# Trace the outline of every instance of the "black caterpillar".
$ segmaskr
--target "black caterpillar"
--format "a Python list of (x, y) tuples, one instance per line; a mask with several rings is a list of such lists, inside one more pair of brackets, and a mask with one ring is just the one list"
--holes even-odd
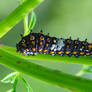
[(91, 56), (92, 58), (92, 43), (88, 43), (86, 38), (85, 41), (80, 41), (79, 39), (75, 40), (72, 40), (71, 37), (68, 39), (58, 38), (54, 37), (50, 37), (49, 34), (49, 33), (46, 35), (43, 34), (43, 31), (40, 31), (40, 33), (33, 33), (31, 29), (30, 35), (29, 33), (27, 36), (23, 37), (23, 35), (21, 35), (22, 37), (21, 41), (17, 44), (16, 43), (17, 52), (19, 52), (23, 54), (24, 55), (36, 55), (37, 53), (41, 53), (53, 55), (53, 56), (57, 54), (62, 56), (66, 55), (70, 56), (74, 55), (75, 57), (86, 56)]

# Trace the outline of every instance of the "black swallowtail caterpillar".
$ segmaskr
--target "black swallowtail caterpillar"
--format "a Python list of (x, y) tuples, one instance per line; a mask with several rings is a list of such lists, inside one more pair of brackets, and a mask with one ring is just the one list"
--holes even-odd
[(21, 35), (22, 39), (21, 40), (17, 45), (16, 43), (17, 52), (19, 52), (23, 54), (24, 55), (37, 55), (37, 53), (41, 53), (53, 55), (53, 56), (57, 54), (62, 56), (66, 55), (70, 56), (74, 55), (75, 57), (86, 56), (91, 56), (92, 58), (92, 43), (88, 43), (86, 38), (85, 41), (80, 41), (79, 38), (76, 40), (72, 40), (71, 37), (68, 39), (61, 38), (51, 37), (50, 38), (49, 33), (46, 35), (43, 34), (43, 31), (40, 31), (40, 33), (33, 33), (31, 29), (31, 32), (27, 35), (23, 37), (23, 35)]

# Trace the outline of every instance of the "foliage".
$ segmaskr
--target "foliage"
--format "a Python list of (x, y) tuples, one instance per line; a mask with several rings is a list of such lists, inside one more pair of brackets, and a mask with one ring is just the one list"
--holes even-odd
[[(12, 83), (13, 85), (12, 89), (11, 89), (7, 92), (16, 92), (16, 88), (18, 80), (19, 77), (22, 81), (23, 81), (24, 85), (27, 89), (27, 92), (33, 92), (31, 87), (30, 86), (22, 76), (22, 74), (21, 76), (19, 72), (15, 72), (13, 73), (12, 73), (8, 75), (3, 79), (2, 78), (1, 82), (6, 83)], [(31, 17), (29, 27), (28, 29), (28, 14), (24, 16), (24, 26), (25, 32), (24, 30), (24, 35), (26, 35), (30, 32), (31, 28), (32, 30), (36, 22), (36, 16), (34, 12), (33, 11)], [(19, 0), (17, 1), (20, 6), (19, 5), (18, 9), (14, 10), (17, 12), (20, 10), (18, 10), (22, 4), (23, 2), (25, 5), (25, 2), (29, 3), (26, 1), (30, 1), (28, 0), (21, 0), (23, 1)], [(0, 36), (2, 37), (6, 32), (7, 34), (8, 30), (3, 30), (5, 31), (1, 32), (2, 34)], [(9, 17), (9, 16), (12, 17), (10, 16), (14, 14), (14, 12), (12, 13), (8, 16), (8, 18), (6, 18), (6, 20), (10, 18)], [(3, 26), (5, 22), (1, 22), (2, 26)], [(36, 1), (30, 3), (34, 4), (33, 3), (38, 0), (35, 0)], [(13, 27), (12, 25), (11, 29)], [(32, 6), (31, 8), (33, 8)], [(23, 11), (22, 13), (24, 13)], [(22, 8), (23, 8), (23, 7), (22, 6)], [(22, 10), (22, 9), (21, 8), (21, 10)], [(28, 10), (28, 12), (29, 12), (29, 11)], [(22, 16), (21, 17), (22, 19)], [(19, 20), (19, 19), (18, 18), (18, 20)], [(11, 21), (11, 23), (12, 23), (12, 22)], [(8, 26), (8, 25), (7, 24), (7, 26)], [(0, 45), (1, 45), (1, 44), (0, 43)]]
[[(66, 74), (62, 72), (57, 70), (53, 70), (39, 65), (33, 63), (28, 60), (29, 59), (31, 58), (31, 60), (39, 60), (44, 61), (42, 60), (53, 61), (62, 62), (75, 63), (88, 65), (92, 65), (92, 59), (89, 57), (83, 57), (79, 58), (79, 59), (74, 57), (70, 58), (66, 56), (62, 57), (58, 55), (57, 55), (54, 57), (49, 55), (45, 55), (41, 54), (34, 57), (30, 56), (32, 57), (25, 56), (25, 58), (23, 55), (16, 53), (16, 52), (15, 48), (8, 47), (3, 45), (0, 42), (0, 64), (7, 66), (17, 71), (19, 71), (17, 72), (15, 72), (8, 75), (3, 79), (1, 81), (4, 83), (12, 83), (13, 85), (12, 89), (11, 89), (7, 92), (16, 92), (16, 88), (17, 84), (19, 78), (23, 81), (24, 85), (27, 89), (27, 92), (32, 92), (32, 88), (30, 86), (19, 72), (23, 73), (28, 75), (39, 79), (52, 84), (56, 85), (60, 87), (64, 87), (69, 89), (73, 91), (82, 92), (90, 92), (91, 89), (92, 91), (91, 83), (92, 85), (92, 80), (90, 80), (83, 78), (78, 77)], [(24, 30), (24, 35), (27, 35), (34, 26), (36, 22), (36, 16), (33, 10), (40, 2), (43, 2), (40, 0), (23, 0), (23, 3), (18, 0), (19, 6), (6, 18), (0, 23), (0, 38), (2, 37), (12, 28), (22, 19), (24, 18), (24, 26), (25, 32)], [(83, 71), (88, 72), (92, 72), (91, 66), (87, 68), (83, 69)], [(28, 13), (31, 12), (32, 10), (31, 17), (29, 25), (28, 24)]]
[(13, 84), (13, 85), (12, 89), (8, 90), (8, 92), (16, 92), (16, 88), (17, 84), (19, 78), (23, 81), (24, 85), (27, 89), (27, 92), (33, 92), (31, 87), (30, 86), (22, 76), (22, 74), (21, 76), (19, 72), (15, 72), (8, 74), (5, 78), (0, 81), (4, 83), (9, 83)]

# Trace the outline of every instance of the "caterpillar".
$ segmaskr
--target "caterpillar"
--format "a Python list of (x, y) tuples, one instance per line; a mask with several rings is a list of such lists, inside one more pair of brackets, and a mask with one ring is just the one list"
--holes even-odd
[(17, 44), (16, 45), (17, 52), (19, 52), (23, 55), (30, 55), (28, 56), (33, 55), (33, 56), (37, 55), (37, 53), (49, 54), (53, 56), (55, 56), (57, 54), (61, 56), (68, 55), (70, 58), (73, 54), (76, 57), (84, 56), (88, 56), (92, 57), (92, 43), (88, 43), (86, 38), (84, 41), (80, 41), (79, 38), (75, 40), (72, 40), (71, 37), (67, 39), (61, 38), (51, 37), (50, 38), (49, 33), (46, 35), (44, 35), (42, 30), (41, 29), (40, 33), (36, 33), (32, 32), (32, 29), (31, 32), (27, 35), (25, 36), (21, 35), (21, 41)]

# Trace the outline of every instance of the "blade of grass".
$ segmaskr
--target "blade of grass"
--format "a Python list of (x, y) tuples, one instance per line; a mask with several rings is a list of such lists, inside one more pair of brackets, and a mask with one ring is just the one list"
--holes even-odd
[(35, 12), (32, 11), (31, 16), (30, 22), (28, 30), (28, 34), (30, 31), (31, 30), (32, 30), (36, 23), (36, 16)]
[(21, 20), (30, 12), (39, 4), (43, 1), (41, 0), (25, 0), (25, 2), (24, 2), (18, 7), (9, 15), (1, 22), (0, 23), (0, 38), (3, 36), (11, 29), (19, 22), (21, 21), (19, 20)]
[(33, 92), (32, 88), (31, 87), (23, 77), (24, 76), (19, 75), (19, 77), (22, 81), (23, 82), (25, 87), (27, 88), (27, 92)]
[(17, 76), (13, 85), (13, 92), (16, 92), (16, 89), (18, 81), (18, 77)]
[(5, 78), (1, 80), (1, 82), (6, 83), (12, 83), (13, 84), (15, 82), (16, 78), (18, 75), (18, 73), (16, 72), (12, 73), (11, 73), (5, 77)]
[(11, 47), (9, 47), (2, 45), (2, 48), (6, 50), (8, 52), (15, 55), (25, 59), (36, 60), (45, 61), (49, 61), (62, 62), (68, 63), (81, 64), (88, 65), (92, 65), (92, 57), (88, 57), (82, 56), (84, 57), (77, 58), (73, 56), (72, 57), (64, 56), (63, 57), (58, 55), (54, 56), (53, 56), (46, 54), (47, 55), (42, 54), (38, 54), (35, 56), (26, 56), (19, 54), (21, 53), (16, 53), (16, 49)]
[(64, 87), (77, 92), (90, 92), (91, 89), (92, 91), (92, 80), (90, 80), (83, 78), (77, 77), (67, 74), (64, 73), (60, 71), (56, 70), (54, 70), (41, 66), (28, 61), (29, 60), (26, 60), (20, 57), (16, 56), (13, 54), (11, 54), (8, 52), (1, 46), (0, 49), (0, 63), (11, 68), (16, 70), (17, 71), (21, 72), (28, 75), (39, 79), (52, 84), (56, 85), (60, 87)]

